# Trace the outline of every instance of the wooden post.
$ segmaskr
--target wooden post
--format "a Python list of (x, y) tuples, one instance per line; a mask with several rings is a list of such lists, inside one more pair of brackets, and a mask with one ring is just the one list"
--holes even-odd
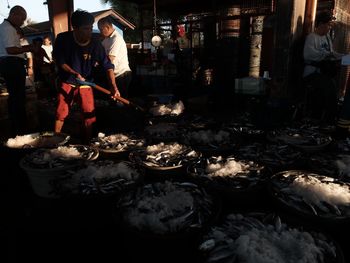
[(315, 20), (317, 5), (317, 0), (306, 0), (305, 8), (304, 25), (303, 30), (303, 34), (306, 35), (313, 31)]
[(47, 0), (48, 7), (49, 11), (49, 17), (55, 38), (59, 33), (71, 30), (71, 26), (70, 17), (73, 11), (73, 0)]
[[(295, 90), (296, 86), (300, 84), (295, 82), (295, 78), (292, 73), (292, 66), (296, 64), (294, 60), (298, 55), (302, 59), (302, 46), (300, 51), (296, 52), (295, 45), (302, 36), (303, 32), (303, 24), (305, 12), (305, 8), (306, 0), (280, 0), (276, 2), (276, 13), (275, 48), (274, 62), (272, 76), (278, 82), (281, 87), (281, 96), (286, 97), (290, 97)], [(303, 65), (298, 66), (303, 68)]]
[(250, 46), (250, 53), (249, 72), (249, 76), (258, 78), (260, 74), (260, 65), (261, 57), (262, 41), (263, 25), (264, 17), (262, 16), (256, 16), (258, 17), (253, 17), (252, 22), (252, 30)]

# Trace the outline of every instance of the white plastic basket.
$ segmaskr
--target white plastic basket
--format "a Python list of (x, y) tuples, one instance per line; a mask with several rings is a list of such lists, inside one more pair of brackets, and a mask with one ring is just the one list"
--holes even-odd
[(78, 162), (69, 166), (53, 168), (51, 169), (42, 169), (32, 168), (28, 166), (24, 159), (21, 159), (19, 164), (21, 168), (25, 171), (28, 177), (33, 190), (35, 194), (41, 197), (48, 198), (60, 198), (61, 196), (59, 189), (62, 185), (68, 182), (71, 177), (67, 172), (67, 171), (75, 168), (82, 164)]
[(50, 198), (60, 198), (69, 188), (70, 183), (71, 175), (68, 171), (75, 169), (83, 165), (85, 161), (89, 161), (96, 160), (99, 155), (99, 151), (95, 148), (77, 145), (75, 146), (79, 148), (88, 148), (91, 154), (83, 158), (75, 159), (68, 159), (64, 162), (59, 165), (53, 167), (40, 165), (38, 166), (33, 166), (31, 159), (36, 154), (41, 154), (45, 155), (47, 154), (45, 149), (41, 149), (29, 155), (27, 155), (20, 160), (19, 165), (26, 173), (28, 177), (31, 184), (33, 190), (35, 194), (41, 197)]

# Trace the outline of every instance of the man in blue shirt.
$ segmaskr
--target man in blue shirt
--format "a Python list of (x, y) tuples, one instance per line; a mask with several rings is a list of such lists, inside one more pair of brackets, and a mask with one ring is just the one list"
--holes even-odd
[(96, 121), (93, 91), (90, 86), (81, 86), (77, 84), (77, 80), (86, 81), (92, 79), (91, 75), (94, 67), (100, 65), (106, 70), (112, 94), (120, 96), (119, 91), (115, 82), (114, 73), (114, 67), (109, 60), (99, 39), (92, 36), (92, 26), (94, 22), (94, 18), (89, 12), (78, 10), (72, 14), (71, 20), (73, 31), (61, 33), (58, 35), (53, 48), (53, 56), (58, 69), (58, 74), (62, 84), (58, 92), (58, 104), (56, 112), (55, 132), (61, 132), (65, 118), (68, 116), (70, 107), (77, 98), (83, 112), (84, 128), (83, 141), (88, 142), (92, 136), (93, 125)]

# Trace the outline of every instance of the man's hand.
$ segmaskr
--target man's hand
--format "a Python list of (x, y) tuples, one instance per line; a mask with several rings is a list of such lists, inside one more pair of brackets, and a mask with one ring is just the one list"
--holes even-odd
[(34, 75), (33, 68), (32, 67), (28, 67), (27, 69), (27, 73), (29, 77), (32, 77)]
[(78, 73), (76, 74), (75, 75), (76, 79), (80, 80), (81, 81), (85, 81), (85, 78), (83, 77)]
[(119, 91), (117, 87), (114, 87), (114, 94), (112, 91), (112, 98), (116, 96), (120, 97), (121, 96)]

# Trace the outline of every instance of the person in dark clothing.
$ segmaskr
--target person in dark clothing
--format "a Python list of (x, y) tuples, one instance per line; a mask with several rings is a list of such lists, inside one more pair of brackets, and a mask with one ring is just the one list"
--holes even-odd
[(8, 112), (11, 123), (11, 135), (14, 136), (20, 134), (25, 134), (27, 131), (27, 120), (25, 106), (26, 102), (25, 85), (26, 75), (25, 60), (24, 60), (26, 52), (33, 52), (34, 50), (32, 45), (21, 46), (19, 31), (19, 27), (23, 24), (27, 16), (25, 9), (20, 6), (14, 6), (10, 11), (9, 16), (0, 26), (0, 74), (4, 79), (9, 94), (8, 101)]
[(41, 47), (43, 42), (42, 38), (38, 37), (40, 38), (37, 38), (33, 39), (32, 43), (35, 48), (38, 51), (34, 54), (33, 59), (34, 79), (36, 81), (44, 81), (44, 77), (43, 74), (42, 69), (44, 65), (45, 64), (44, 59), (49, 59), (49, 57), (46, 53), (44, 49)]
[(68, 116), (70, 107), (76, 99), (79, 103), (83, 112), (84, 124), (84, 131), (83, 138), (84, 142), (88, 142), (92, 136), (93, 125), (96, 120), (93, 91), (91, 87), (78, 85), (77, 80), (86, 81), (91, 81), (91, 76), (94, 67), (100, 65), (106, 70), (112, 94), (120, 96), (119, 91), (115, 82), (114, 73), (114, 67), (109, 60), (99, 39), (92, 36), (92, 26), (94, 22), (94, 18), (89, 12), (78, 10), (72, 14), (71, 20), (73, 31), (58, 34), (53, 50), (53, 56), (58, 69), (58, 76), (62, 83), (58, 93), (58, 104), (56, 112), (55, 132), (61, 132), (65, 118)]

